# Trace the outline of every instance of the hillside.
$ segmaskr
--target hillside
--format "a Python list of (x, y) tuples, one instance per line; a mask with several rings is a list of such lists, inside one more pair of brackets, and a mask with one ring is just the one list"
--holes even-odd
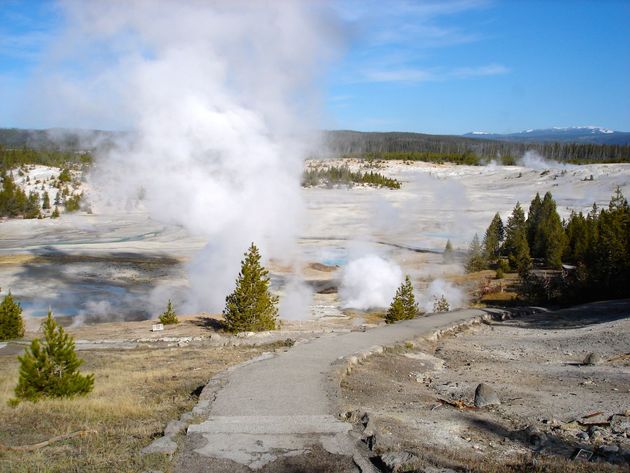
[(506, 163), (523, 155), (527, 150), (534, 150), (546, 158), (577, 163), (596, 162), (630, 162), (630, 145), (615, 145), (584, 143), (538, 142), (516, 142), (491, 139), (481, 138), (476, 134), (474, 138), (467, 136), (439, 135), (393, 132), (363, 132), (343, 130), (341, 131), (324, 131), (324, 141), (331, 152), (336, 155), (366, 155), (382, 159), (437, 160), (442, 154), (443, 160), (474, 165), (474, 159), (470, 159), (470, 155), (479, 159), (485, 159), (510, 158)]
[[(558, 140), (550, 142), (550, 135), (539, 133), (521, 133), (510, 135), (471, 134), (467, 136), (441, 135), (401, 132), (365, 132), (346, 130), (330, 130), (321, 132), (325, 151), (319, 154), (338, 156), (357, 156), (384, 159), (396, 159), (438, 161), (447, 161), (463, 164), (476, 164), (481, 160), (502, 159), (505, 164), (509, 164), (529, 150), (534, 150), (548, 159), (578, 163), (599, 162), (630, 162), (630, 144), (599, 144), (585, 141), (574, 132), (556, 133)], [(112, 146), (116, 139), (129, 137), (129, 133), (94, 130), (78, 130), (60, 129), (44, 130), (0, 129), (0, 148), (13, 149), (25, 147), (40, 151), (91, 151), (97, 148)], [(594, 134), (591, 129), (581, 130), (596, 136), (602, 135), (619, 138), (630, 134), (619, 132)]]

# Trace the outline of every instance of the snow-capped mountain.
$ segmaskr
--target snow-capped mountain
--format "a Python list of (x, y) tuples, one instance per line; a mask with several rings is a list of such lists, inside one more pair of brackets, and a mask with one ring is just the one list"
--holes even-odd
[(465, 134), (465, 137), (507, 141), (522, 142), (561, 142), (566, 143), (570, 142), (579, 143), (630, 145), (630, 132), (622, 132), (596, 126), (574, 126), (572, 127), (556, 127), (545, 129), (530, 129), (515, 133), (503, 134), (499, 134), (481, 131), (476, 131)]

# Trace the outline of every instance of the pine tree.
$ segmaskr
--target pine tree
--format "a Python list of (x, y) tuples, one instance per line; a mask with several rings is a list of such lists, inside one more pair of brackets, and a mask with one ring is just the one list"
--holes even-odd
[(577, 213), (572, 211), (565, 228), (568, 242), (564, 254), (564, 258), (568, 261), (574, 264), (580, 263), (584, 263), (586, 258), (587, 252), (590, 245), (590, 236), (589, 225), (582, 212)]
[(43, 199), (42, 208), (43, 210), (47, 210), (51, 208), (50, 199), (48, 192), (44, 192), (43, 195)]
[(406, 275), (405, 280), (397, 290), (386, 315), (385, 320), (388, 324), (393, 323), (399, 320), (412, 319), (418, 314), (418, 308), (413, 291), (413, 286), (409, 277)]
[(178, 324), (179, 321), (175, 312), (173, 308), (171, 300), (169, 299), (166, 311), (159, 316), (159, 322), (165, 325), (174, 324)]
[(542, 252), (543, 250), (542, 243), (538, 241), (539, 228), (542, 215), (541, 211), (543, 203), (538, 192), (536, 195), (532, 201), (531, 201), (526, 222), (527, 230), (527, 239), (531, 256), (537, 258), (542, 257)]
[(55, 208), (51, 214), (51, 218), (59, 218), (60, 214), (58, 206), (55, 206)]
[(223, 313), (227, 330), (232, 332), (272, 330), (276, 328), (278, 297), (271, 294), (269, 290), (270, 281), (267, 270), (260, 264), (261, 257), (256, 246), (252, 243), (241, 264), (241, 270), (236, 281), (236, 287), (233, 293), (226, 297), (226, 305)]
[(562, 262), (562, 256), (567, 244), (567, 237), (560, 218), (556, 209), (556, 204), (552, 197), (551, 193), (547, 192), (544, 197), (542, 202), (538, 224), (535, 233), (535, 243), (538, 250), (537, 256), (544, 258), (545, 266), (560, 269)]
[(0, 304), (0, 341), (5, 340), (20, 338), (24, 336), (24, 322), (22, 316), (22, 309), (19, 303), (16, 303), (13, 298), (10, 292), (9, 293)]
[(484, 236), (483, 247), (485, 259), (490, 263), (496, 262), (500, 255), (501, 247), (505, 234), (503, 223), (499, 214), (500, 213), (496, 213)]
[(442, 296), (440, 298), (436, 298), (434, 304), (433, 308), (433, 312), (436, 313), (446, 312), (450, 311), (450, 305), (444, 295), (440, 295)]
[(450, 239), (448, 239), (443, 252), (443, 261), (446, 263), (450, 263), (453, 261), (454, 257), (454, 252)]
[(523, 272), (527, 270), (531, 264), (528, 241), (527, 240), (527, 227), (524, 213), (519, 203), (517, 203), (511, 215), (508, 219), (506, 227), (506, 236), (503, 247), (503, 252), (507, 257), (511, 268)]
[(15, 390), (16, 399), (11, 402), (15, 404), (22, 400), (36, 401), (44, 397), (70, 397), (78, 395), (85, 395), (92, 391), (94, 383), (94, 374), (80, 375), (79, 368), (84, 361), (77, 357), (73, 338), (57, 325), (50, 310), (43, 326), (44, 340), (34, 339), (23, 355), (18, 357), (20, 363), (19, 380)]
[(487, 263), (484, 257), (484, 253), (477, 234), (475, 234), (472, 240), (469, 248), (468, 257), (465, 267), (466, 271), (470, 273), (484, 270), (487, 266)]

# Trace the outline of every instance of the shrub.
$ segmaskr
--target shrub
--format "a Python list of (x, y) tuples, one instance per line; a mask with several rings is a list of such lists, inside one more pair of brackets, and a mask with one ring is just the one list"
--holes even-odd
[(68, 197), (65, 202), (65, 207), (67, 212), (75, 212), (81, 209), (80, 208), (80, 207), (82, 195), (78, 194)]
[(15, 302), (10, 292), (9, 292), (0, 305), (0, 340), (6, 340), (24, 337), (24, 322), (22, 316), (22, 309), (19, 303)]
[(44, 397), (70, 397), (80, 395), (85, 395), (92, 391), (94, 383), (94, 374), (80, 375), (79, 368), (83, 361), (77, 357), (73, 338), (57, 325), (50, 310), (47, 317), (43, 324), (44, 341), (37, 338), (32, 341), (30, 347), (25, 349), (25, 353), (17, 358), (20, 362), (19, 379), (18, 384), (15, 389), (15, 398), (9, 402), (15, 406), (21, 399), (35, 402)]
[(173, 324), (178, 324), (179, 321), (175, 312), (173, 308), (171, 300), (169, 299), (166, 311), (159, 316), (159, 320), (162, 324), (166, 325)]
[(412, 319), (418, 314), (418, 307), (413, 292), (413, 287), (409, 276), (405, 276), (405, 280), (397, 290), (385, 318), (386, 323), (393, 323), (400, 320), (408, 319)]
[(68, 183), (72, 181), (72, 176), (69, 169), (65, 168), (61, 170), (61, 171), (58, 178), (60, 182), (64, 183)]
[(276, 326), (278, 297), (271, 294), (269, 290), (270, 281), (267, 270), (260, 263), (261, 256), (256, 246), (252, 243), (241, 264), (241, 270), (237, 278), (234, 292), (226, 297), (226, 305), (223, 313), (227, 330), (231, 332), (275, 330)]

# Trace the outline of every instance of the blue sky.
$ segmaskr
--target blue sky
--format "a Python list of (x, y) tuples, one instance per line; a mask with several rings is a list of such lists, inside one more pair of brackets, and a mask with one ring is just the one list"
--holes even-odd
[[(595, 125), (630, 132), (630, 2), (606, 0), (595, 1), (455, 0), (451, 1), (345, 0), (332, 5), (339, 17), (348, 43), (326, 79), (325, 90), (326, 127), (372, 131), (411, 131), (446, 134), (457, 134), (475, 130), (505, 132), (554, 126)], [(52, 1), (0, 0), (0, 104), (0, 127), (30, 125), (9, 111), (17, 106), (16, 93), (42, 59), (42, 53), (62, 21)], [(64, 123), (49, 123), (50, 127)]]

